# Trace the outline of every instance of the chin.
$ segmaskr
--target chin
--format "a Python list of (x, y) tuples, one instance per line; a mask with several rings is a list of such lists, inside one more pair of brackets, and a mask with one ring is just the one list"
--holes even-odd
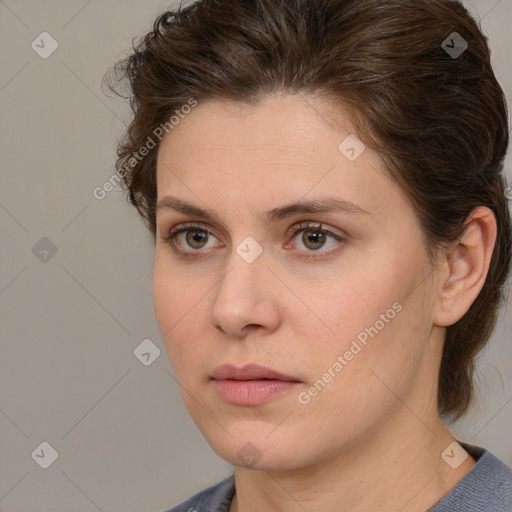
[(300, 461), (296, 461), (292, 458), (294, 453), (280, 451), (278, 448), (267, 448), (262, 450), (249, 440), (237, 451), (233, 451), (233, 447), (226, 447), (226, 449), (221, 449), (215, 450), (217, 455), (233, 466), (260, 471), (277, 472), (282, 472), (297, 469), (304, 466)]
[(264, 428), (244, 429), (244, 434), (240, 435), (224, 432), (220, 438), (217, 431), (214, 436), (203, 431), (204, 437), (215, 453), (221, 458), (233, 466), (256, 470), (276, 472), (287, 471), (301, 468), (311, 463), (307, 453), (303, 452), (304, 443), (294, 439), (292, 435), (269, 435), (268, 424)]

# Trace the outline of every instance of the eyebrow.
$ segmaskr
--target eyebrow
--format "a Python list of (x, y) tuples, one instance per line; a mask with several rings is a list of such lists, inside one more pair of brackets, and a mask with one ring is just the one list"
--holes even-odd
[[(266, 211), (258, 217), (264, 222), (274, 223), (296, 214), (337, 213), (364, 215), (372, 216), (372, 214), (354, 203), (334, 197), (323, 198), (305, 201), (298, 201)], [(157, 202), (156, 207), (157, 212), (168, 209), (176, 211), (183, 214), (193, 216), (207, 220), (214, 220), (218, 222), (222, 222), (220, 218), (213, 210), (202, 208), (172, 196), (166, 196)]]

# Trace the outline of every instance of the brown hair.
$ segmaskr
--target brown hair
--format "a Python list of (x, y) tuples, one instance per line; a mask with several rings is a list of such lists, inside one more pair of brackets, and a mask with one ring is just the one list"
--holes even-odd
[[(167, 11), (156, 19), (152, 30), (135, 45), (131, 54), (118, 62), (106, 76), (107, 87), (121, 96), (119, 85), (127, 80), (134, 118), (119, 145), (116, 166), (129, 197), (155, 238), (156, 169), (157, 143), (144, 158), (132, 159), (163, 124), (170, 131), (169, 116), (188, 102), (216, 98), (254, 104), (263, 96), (280, 92), (314, 95), (331, 99), (355, 112), (359, 138), (382, 155), (392, 176), (410, 199), (420, 223), (430, 257), (440, 245), (458, 239), (471, 212), (478, 206), (490, 207), (497, 219), (498, 236), (485, 285), (465, 317), (447, 329), (439, 377), (438, 406), (441, 414), (452, 414), (457, 418), (467, 411), (473, 395), (474, 360), (495, 326), (510, 266), (512, 229), (505, 190), (503, 162), (508, 144), (508, 124), (505, 97), (492, 71), (488, 42), (464, 7), (454, 0), (202, 0), (185, 7)], [(444, 50), (458, 46), (456, 31), (469, 45), (459, 56)]]

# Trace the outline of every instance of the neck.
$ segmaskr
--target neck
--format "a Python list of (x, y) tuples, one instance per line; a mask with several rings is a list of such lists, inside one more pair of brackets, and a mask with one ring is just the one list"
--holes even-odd
[(354, 443), (331, 456), (305, 468), (298, 468), (278, 472), (270, 470), (251, 470), (237, 467), (235, 471), (236, 492), (230, 512), (254, 512), (264, 510), (271, 512), (302, 512), (306, 509), (310, 512), (353, 512), (382, 509), (409, 512), (424, 511), (434, 504), (456, 484), (476, 463), (470, 455), (459, 467), (453, 469), (440, 455), (455, 439), (441, 421), (438, 415), (426, 424), (406, 407), (401, 407), (395, 416), (386, 420), (386, 425), (381, 427), (369, 437)]

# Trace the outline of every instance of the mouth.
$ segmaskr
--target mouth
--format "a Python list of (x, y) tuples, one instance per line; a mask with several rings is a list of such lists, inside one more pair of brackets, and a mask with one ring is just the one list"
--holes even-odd
[(290, 391), (303, 383), (295, 378), (265, 367), (257, 365), (250, 364), (243, 367), (238, 367), (231, 365), (223, 365), (216, 368), (212, 374), (212, 381), (220, 398), (229, 403), (234, 405), (245, 406), (256, 406), (267, 402)]

